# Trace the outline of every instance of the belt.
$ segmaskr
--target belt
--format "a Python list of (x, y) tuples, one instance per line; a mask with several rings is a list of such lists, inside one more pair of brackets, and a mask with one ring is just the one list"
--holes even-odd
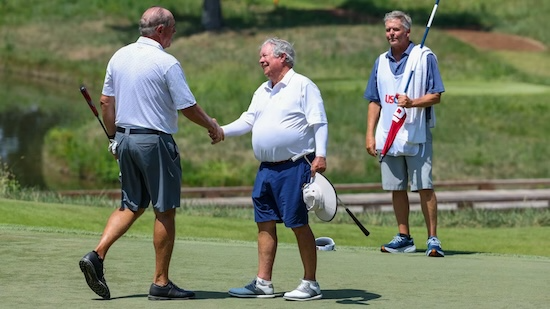
[(294, 160), (291, 158), (286, 160), (274, 162), (270, 162), (266, 161), (261, 162), (261, 163), (266, 165), (271, 166), (279, 165), (291, 162), (299, 162), (297, 161), (304, 159), (306, 156), (308, 160), (311, 161), (315, 158), (315, 154), (314, 153), (310, 153), (306, 155), (298, 158), (299, 159)]
[(273, 162), (267, 162), (265, 161), (261, 163), (267, 165), (269, 166), (272, 166), (284, 164), (289, 162), (293, 162), (292, 159), (288, 159), (288, 160)]
[(164, 132), (152, 129), (144, 128), (128, 129), (121, 127), (117, 127), (117, 132), (124, 133), (125, 133), (128, 131), (129, 134), (157, 134), (155, 135), (165, 134)]

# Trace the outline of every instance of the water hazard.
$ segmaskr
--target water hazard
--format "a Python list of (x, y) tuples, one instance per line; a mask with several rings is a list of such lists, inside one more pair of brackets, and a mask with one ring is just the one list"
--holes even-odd
[(28, 80), (0, 74), (0, 156), (1, 160), (15, 176), (18, 182), (25, 187), (36, 187), (42, 189), (47, 188), (44, 178), (44, 165), (42, 152), (44, 143), (44, 138), (48, 130), (58, 125), (68, 125), (84, 120), (82, 115), (86, 108), (85, 104), (77, 100), (80, 94), (77, 85), (61, 85), (28, 79)]

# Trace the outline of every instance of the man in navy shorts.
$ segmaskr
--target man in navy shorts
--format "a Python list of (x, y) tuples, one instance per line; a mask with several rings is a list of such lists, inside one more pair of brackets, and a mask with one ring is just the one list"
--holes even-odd
[(242, 135), (251, 131), (253, 149), (256, 159), (261, 162), (256, 177), (252, 194), (255, 217), (258, 229), (258, 273), (250, 283), (243, 287), (229, 289), (229, 295), (237, 297), (271, 298), (276, 296), (271, 279), (277, 247), (277, 236), (276, 223), (282, 223), (295, 234), (304, 270), (299, 286), (294, 290), (283, 294), (285, 299), (298, 301), (318, 299), (322, 297), (321, 291), (316, 279), (317, 257), (315, 238), (308, 222), (308, 212), (303, 199), (302, 188), (316, 172), (324, 172), (326, 168), (326, 154), (328, 127), (324, 105), (319, 89), (310, 79), (293, 71), (295, 51), (289, 42), (274, 37), (265, 41), (260, 48), (259, 63), (268, 79), (255, 92), (248, 110), (242, 114), (240, 118), (222, 128), (226, 137)]

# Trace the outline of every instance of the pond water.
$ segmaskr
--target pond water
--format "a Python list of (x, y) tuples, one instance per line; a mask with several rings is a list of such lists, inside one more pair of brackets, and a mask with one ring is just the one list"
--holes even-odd
[(48, 130), (56, 126), (69, 126), (85, 120), (84, 116), (86, 105), (82, 98), (78, 98), (80, 93), (77, 85), (61, 85), (54, 83), (0, 74), (0, 159), (15, 176), (18, 182), (25, 187), (36, 187), (42, 189), (48, 188), (44, 180), (43, 169), (44, 164), (42, 153), (44, 138)]
[(15, 175), (21, 185), (26, 186), (42, 188), (46, 188), (42, 172), (42, 149), (44, 136), (48, 129), (55, 125), (55, 119), (44, 114), (37, 108), (32, 108), (27, 110), (13, 110), (0, 113), (0, 156), (2, 160), (10, 169)]

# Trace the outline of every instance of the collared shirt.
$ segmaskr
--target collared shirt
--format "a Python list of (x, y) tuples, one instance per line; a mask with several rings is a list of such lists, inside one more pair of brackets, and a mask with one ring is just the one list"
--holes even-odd
[(149, 38), (140, 37), (136, 42), (121, 48), (114, 54), (108, 64), (102, 94), (108, 96), (114, 96), (116, 101), (116, 114), (115, 125), (122, 127), (140, 127), (154, 129), (170, 134), (176, 133), (178, 129), (177, 121), (178, 117), (178, 111), (195, 105), (196, 101), (187, 84), (183, 70), (178, 60), (170, 54), (166, 53), (159, 43)]
[(276, 162), (289, 159), (295, 155), (307, 152), (315, 152), (315, 142), (326, 143), (328, 141), (315, 141), (315, 136), (313, 125), (327, 123), (327, 118), (319, 88), (309, 79), (291, 69), (287, 72), (282, 80), (272, 88), (271, 81), (264, 82), (255, 92), (248, 110), (241, 115), (242, 119), (252, 126), (252, 144), (255, 156), (259, 161), (268, 162)]
[[(427, 58), (428, 66), (426, 84), (426, 93), (441, 93), (445, 91), (444, 87), (435, 56), (430, 54)], [(369, 80), (363, 96), (366, 100), (379, 103), (381, 101), (377, 87), (377, 79), (379, 58), (377, 57), (369, 78)], [(401, 56), (401, 60), (397, 62), (394, 57), (390, 48), (385, 57), (388, 58), (391, 72), (395, 75), (399, 75), (403, 74), (405, 69), (408, 58), (412, 49), (416, 45), (411, 41), (407, 49)]]

